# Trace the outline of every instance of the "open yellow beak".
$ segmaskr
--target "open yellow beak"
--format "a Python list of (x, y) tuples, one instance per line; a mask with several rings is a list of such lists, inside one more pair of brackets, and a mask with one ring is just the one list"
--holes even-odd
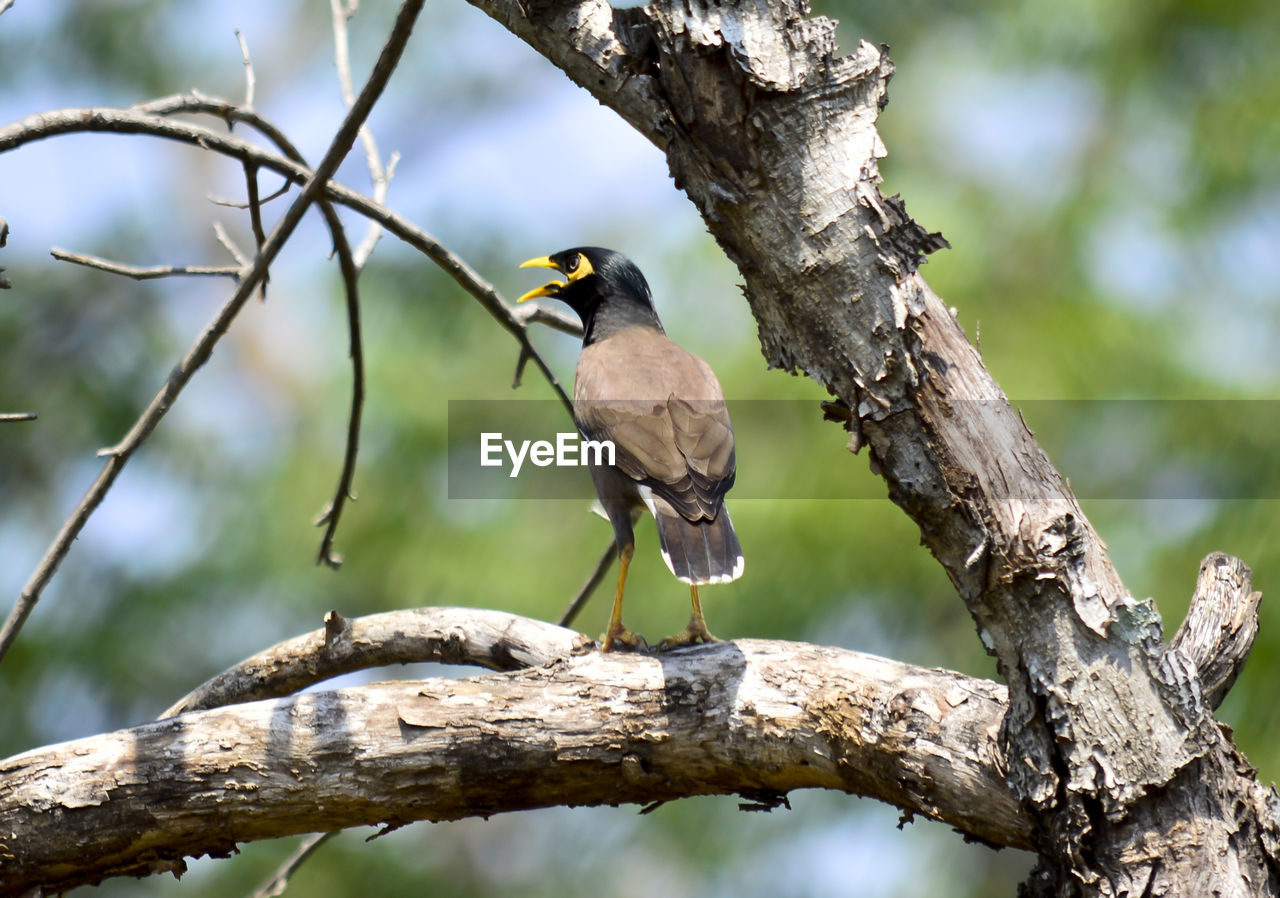
[[(567, 281), (556, 280), (528, 292), (517, 299), (517, 304), (532, 299), (547, 296), (554, 296), (559, 289), (568, 285)], [(539, 267), (559, 270), (556, 264), (547, 256), (530, 259), (522, 263), (519, 267), (523, 268), (534, 267)]]

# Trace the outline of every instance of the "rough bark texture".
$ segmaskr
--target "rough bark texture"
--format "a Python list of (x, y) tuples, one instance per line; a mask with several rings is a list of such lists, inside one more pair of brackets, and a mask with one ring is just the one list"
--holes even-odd
[(1279, 879), (1269, 834), (1275, 827), (1251, 773), (1213, 719), (1184, 656), (1167, 648), (1154, 605), (1130, 597), (1072, 494), (988, 374), (957, 323), (916, 271), (923, 254), (943, 243), (910, 220), (900, 200), (880, 194), (877, 158), (885, 153), (873, 125), (893, 69), (883, 51), (864, 41), (852, 56), (836, 57), (834, 23), (808, 14), (800, 0), (719, 4), (693, 0), (615, 11), (604, 0), (564, 3), (473, 0), (666, 151), (673, 178), (701, 211), (712, 233), (743, 275), (765, 356), (772, 366), (808, 372), (851, 411), (851, 447), (866, 446), (892, 497), (920, 526), (923, 540), (948, 572), (1010, 686), (1010, 708), (1003, 731), (1013, 788), (1036, 818), (1041, 865), (1025, 889), (1030, 894), (1276, 894)]
[[(1029, 846), (1031, 823), (1006, 785), (996, 737), (1005, 706), (1003, 686), (945, 671), (922, 669), (867, 655), (806, 645), (748, 640), (650, 656), (580, 653), (526, 671), (414, 683), (386, 683), (192, 712), (135, 728), (39, 749), (0, 763), (0, 895), (18, 894), (37, 884), (50, 891), (111, 876), (184, 869), (184, 856), (230, 853), (238, 841), (372, 824), (396, 826), (415, 820), (440, 820), (564, 804), (650, 803), (697, 794), (739, 794), (762, 807), (780, 804), (791, 789), (816, 787), (872, 796), (949, 823), (994, 845)], [(500, 628), (495, 613), (446, 609), (450, 630), (487, 657), (503, 644), (503, 632), (545, 630), (546, 638), (529, 646), (552, 653), (582, 637), (508, 615)]]
[(765, 357), (773, 366), (806, 372), (828, 388), (848, 420), (851, 448), (866, 452), (957, 587), (1009, 687), (815, 647), (745, 641), (650, 657), (601, 657), (570, 634), (452, 612), (349, 623), (333, 616), (329, 628), (250, 660), (177, 704), (171, 712), (287, 692), (315, 679), (370, 663), (422, 657), (476, 661), (501, 670), (552, 662), (529, 670), (427, 684), (389, 684), (187, 713), (126, 731), (37, 750), (0, 763), (0, 892), (63, 886), (125, 873), (181, 868), (184, 855), (229, 852), (236, 841), (367, 823), (390, 824), (565, 803), (653, 802), (692, 794), (739, 793), (769, 805), (791, 788), (819, 786), (875, 796), (950, 823), (974, 838), (1037, 850), (1041, 863), (1024, 888), (1026, 895), (1276, 895), (1279, 800), (1262, 786), (1211, 714), (1242, 665), (1257, 626), (1248, 568), (1226, 557), (1207, 559), (1189, 621), (1168, 646), (1154, 604), (1130, 597), (1072, 494), (986, 371), (954, 319), (916, 271), (924, 254), (945, 244), (879, 191), (877, 118), (892, 68), (883, 51), (864, 41), (850, 57), (835, 57), (834, 27), (791, 0), (715, 4), (694, 0), (616, 11), (605, 0), (474, 0), (666, 150), (672, 173), (744, 276)]

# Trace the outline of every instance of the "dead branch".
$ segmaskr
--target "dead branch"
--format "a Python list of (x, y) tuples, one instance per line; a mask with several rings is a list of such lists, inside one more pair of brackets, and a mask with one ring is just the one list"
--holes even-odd
[(443, 607), (431, 607), (375, 614), (347, 621), (335, 612), (327, 614), (325, 628), (279, 644), (237, 664), (183, 697), (161, 715), (161, 719), (196, 710), (206, 710), (231, 704), (286, 696), (333, 677), (372, 667), (428, 661), (482, 667), (496, 671), (510, 671), (540, 666), (591, 647), (591, 639), (557, 626), (497, 611)]
[(1024, 426), (957, 322), (918, 272), (924, 255), (948, 244), (910, 219), (901, 200), (881, 193), (878, 158), (886, 152), (874, 125), (893, 69), (884, 49), (863, 41), (850, 56), (838, 57), (834, 22), (809, 16), (805, 0), (695, 1), (616, 9), (605, 0), (530, 5), (520, 0), (471, 0), (664, 150), (674, 181), (698, 207), (710, 232), (740, 271), (769, 365), (812, 376), (855, 415), (851, 422), (894, 501), (919, 525), (923, 542), (946, 570), (1010, 686), (1010, 708), (1002, 733), (1013, 790), (1036, 815), (1041, 866), (1026, 887), (1028, 894), (1275, 894), (1280, 891), (1276, 814), (1252, 798), (1258, 786), (1197, 690), (1195, 667), (1165, 644), (1154, 605), (1132, 598), (1068, 485)]
[[(89, 516), (93, 513), (134, 451), (151, 433), (195, 372), (202, 366), (301, 219), (308, 207), (323, 195), (323, 189), (354, 142), (359, 125), (365, 120), (398, 62), (423, 0), (404, 0), (392, 32), (359, 98), (341, 125), (319, 166), (272, 232), (232, 296), (176, 368), (124, 439), (109, 451), (104, 468), (59, 533), (24, 588), (17, 603), (0, 632), (0, 661), (5, 654)], [(0, 152), (7, 148), (0, 137)]]
[(1199, 687), (1207, 704), (1215, 709), (1219, 706), (1244, 666), (1258, 631), (1261, 593), (1252, 590), (1252, 571), (1241, 560), (1221, 553), (1212, 553), (1202, 561), (1192, 601), (1186, 617), (1171, 642), (1171, 647), (1185, 655), (1196, 667)]
[[(996, 845), (1027, 846), (1030, 822), (1007, 787), (996, 740), (1006, 703), (1003, 686), (853, 652), (792, 643), (744, 640), (651, 656), (585, 652), (524, 670), (466, 678), (372, 685), (194, 712), (117, 732), (40, 749), (0, 762), (0, 836), (7, 857), (0, 869), (0, 895), (40, 885), (48, 892), (111, 876), (184, 869), (183, 857), (227, 853), (240, 841), (374, 824), (387, 826), (556, 805), (647, 804), (691, 795), (736, 794), (777, 802), (794, 788), (824, 788), (881, 798)], [(477, 655), (500, 656), (502, 633), (550, 627), (491, 612), (474, 628), (454, 609), (460, 642), (473, 642)], [(563, 630), (532, 653), (548, 657), (580, 637)]]
[[(354, 99), (354, 92), (350, 66), (350, 57), (347, 24), (358, 10), (358, 2), (344, 4), (339, 0), (331, 0), (331, 17), (334, 40), (334, 59), (340, 90), (345, 103), (350, 107)], [(372, 197), (377, 204), (385, 203), (390, 181), (399, 157), (394, 151), (385, 167), (382, 162), (372, 130), (366, 125), (361, 128), (360, 137), (373, 189)], [(372, 254), (381, 236), (383, 229), (377, 221), (370, 221), (365, 235), (355, 252), (357, 269), (362, 268)]]
[[(205, 105), (210, 113), (235, 116), (236, 105), (195, 95), (171, 98), (131, 109), (68, 109), (34, 115), (0, 129), (0, 152), (55, 135), (82, 132), (145, 134), (180, 141), (238, 159), (250, 159), (299, 183), (309, 183), (312, 173), (307, 167), (234, 137), (163, 117), (166, 112), (180, 107)], [(0, 635), (0, 660), (32, 607), (54, 573), (77, 534), (110, 487), (128, 455), (120, 455), (121, 447), (136, 446), (148, 435), (195, 368), (189, 365), (197, 359), (204, 364), (199, 350), (207, 344), (209, 352), (229, 324), (225, 308), (211, 327), (222, 327), (212, 334), (208, 331), (174, 372), (179, 378), (169, 381), (122, 442), (110, 450), (108, 463), (65, 524), (33, 574)], [(489, 283), (423, 229), (350, 189), (330, 181), (326, 197), (376, 221), (437, 264), (517, 340), (571, 415), (572, 405), (553, 371), (529, 339), (527, 327)], [(246, 114), (242, 120), (251, 121), (275, 142), (288, 140), (269, 123)]]
[(167, 265), (143, 267), (116, 262), (85, 254), (77, 253), (56, 247), (50, 249), (50, 255), (55, 259), (131, 278), (139, 281), (179, 276), (212, 277), (226, 277), (237, 279), (243, 274), (242, 266)]

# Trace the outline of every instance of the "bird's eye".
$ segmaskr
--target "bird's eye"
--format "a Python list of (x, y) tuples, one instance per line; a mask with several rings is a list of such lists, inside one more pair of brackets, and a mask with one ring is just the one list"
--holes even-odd
[(579, 266), (579, 261), (581, 257), (581, 254), (577, 254), (571, 258), (566, 262), (565, 273), (567, 274), (571, 274), (577, 270)]

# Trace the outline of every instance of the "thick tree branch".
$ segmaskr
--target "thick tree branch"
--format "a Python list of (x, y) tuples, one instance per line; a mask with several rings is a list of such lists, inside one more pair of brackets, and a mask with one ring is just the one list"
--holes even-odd
[(372, 667), (427, 661), (478, 666), (501, 672), (536, 667), (581, 651), (594, 643), (588, 638), (561, 627), (496, 611), (443, 607), (432, 607), (389, 612), (348, 620), (330, 611), (324, 629), (281, 643), (242, 662), (195, 689), (164, 712), (161, 718), (261, 699), (283, 697), (341, 674)]
[(1258, 631), (1261, 593), (1252, 590), (1252, 571), (1241, 560), (1221, 553), (1211, 553), (1201, 564), (1196, 586), (1187, 616), (1171, 642), (1172, 648), (1184, 654), (1195, 666), (1204, 701), (1216, 709), (1234, 683), (1247, 659)]
[[(40, 749), (0, 762), (0, 895), (40, 885), (49, 891), (110, 876), (182, 869), (185, 856), (228, 853), (239, 841), (373, 824), (388, 826), (563, 804), (644, 804), (698, 794), (741, 794), (769, 804), (796, 788), (825, 788), (876, 797), (948, 823), (994, 845), (1028, 846), (1030, 823), (1009, 791), (995, 746), (1004, 706), (1004, 687), (949, 672), (918, 668), (858, 653), (807, 645), (750, 640), (650, 656), (586, 652), (525, 670), (459, 679), (379, 684), (196, 712), (113, 733)], [(507, 632), (535, 634), (549, 626), (476, 612), (474, 629), (461, 609), (452, 611), (460, 640), (485, 657), (502, 656)], [(548, 656), (581, 637), (564, 630), (532, 649)]]
[[(518, 0), (470, 0), (527, 42), (666, 152), (673, 180), (699, 208), (711, 233), (740, 271), (769, 364), (810, 374), (849, 409), (854, 446), (865, 445), (893, 500), (910, 515), (967, 605), (1011, 690), (1004, 734), (1013, 789), (1037, 813), (1042, 864), (1029, 894), (1159, 894), (1169, 891), (1241, 895), (1280, 890), (1277, 861), (1262, 848), (1267, 820), (1239, 813), (1239, 797), (1254, 785), (1199, 693), (1195, 668), (1164, 644), (1156, 608), (1130, 596), (1073, 494), (989, 374), (952, 315), (916, 270), (925, 254), (947, 244), (909, 219), (901, 200), (880, 193), (878, 159), (886, 153), (874, 126), (893, 67), (882, 49), (863, 41), (851, 56), (837, 57), (834, 22), (808, 16), (805, 0), (687, 1), (616, 10), (605, 0), (553, 3)], [(1180, 847), (1166, 858), (1146, 848), (1163, 840)]]

